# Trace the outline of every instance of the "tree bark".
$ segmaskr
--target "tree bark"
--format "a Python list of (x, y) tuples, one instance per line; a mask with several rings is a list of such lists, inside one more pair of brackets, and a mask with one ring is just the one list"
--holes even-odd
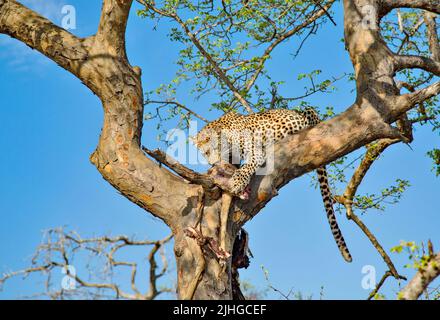
[[(40, 52), (76, 76), (100, 98), (104, 111), (104, 122), (98, 145), (90, 160), (109, 183), (131, 201), (165, 222), (171, 229), (175, 238), (175, 253), (178, 277), (178, 293), (180, 298), (209, 299), (232, 299), (230, 260), (224, 267), (207, 243), (200, 243), (186, 234), (187, 229), (196, 226), (202, 213), (200, 229), (204, 237), (218, 240), (221, 196), (202, 183), (197, 183), (170, 171), (145, 154), (141, 147), (141, 133), (143, 122), (143, 93), (140, 68), (130, 66), (125, 50), (125, 33), (127, 21), (133, 0), (104, 0), (100, 22), (96, 35), (81, 39), (56, 26), (46, 19), (14, 0), (0, 0), (0, 32), (15, 38)], [(378, 21), (372, 22), (377, 28), (363, 28), (361, 22), (365, 17), (362, 8), (368, 4), (383, 14), (394, 8), (393, 1), (365, 0), (344, 0), (344, 18), (345, 40), (355, 70), (357, 87), (356, 101), (345, 112), (312, 128), (291, 136), (275, 146), (275, 157), (274, 170), (268, 175), (255, 177), (251, 182), (252, 192), (249, 201), (235, 200), (230, 215), (226, 238), (227, 242), (226, 249), (231, 252), (237, 232), (275, 196), (280, 188), (293, 179), (351, 152), (375, 140), (383, 138), (402, 138), (399, 132), (390, 125), (416, 104), (440, 92), (439, 83), (407, 95), (400, 95), (394, 79), (395, 72), (403, 68), (422, 68), (439, 75), (438, 61), (429, 60), (410, 62), (408, 57), (396, 57), (386, 45), (379, 32)], [(437, 12), (439, 7), (432, 7), (429, 1), (417, 1), (418, 7)], [(403, 6), (414, 6), (412, 1), (397, 1)]]
[(440, 252), (435, 255), (431, 255), (426, 263), (426, 265), (419, 268), (416, 274), (406, 286), (399, 292), (398, 298), (402, 300), (417, 300), (424, 292), (427, 288), (429, 284), (437, 278), (440, 274)]

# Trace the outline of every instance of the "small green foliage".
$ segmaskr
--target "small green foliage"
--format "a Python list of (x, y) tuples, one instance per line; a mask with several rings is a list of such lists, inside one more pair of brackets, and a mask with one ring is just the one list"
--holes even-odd
[(380, 293), (376, 293), (373, 298), (375, 300), (386, 300), (386, 296), (384, 294)]
[(440, 174), (440, 149), (435, 148), (427, 153), (427, 154), (433, 161), (433, 171), (435, 172), (436, 176), (439, 176)]
[(363, 213), (370, 209), (374, 209), (384, 211), (386, 207), (385, 204), (395, 204), (399, 202), (402, 197), (404, 192), (410, 185), (409, 181), (401, 179), (396, 179), (395, 185), (385, 188), (379, 194), (369, 193), (362, 195), (356, 195), (352, 205)]
[[(293, 101), (303, 102), (304, 98), (317, 93), (329, 93), (335, 90), (334, 82), (339, 79), (318, 79), (325, 73), (321, 70), (315, 70), (297, 77), (308, 81), (304, 97), (292, 98), (283, 96), (285, 82), (271, 77), (266, 66), (278, 44), (295, 39), (293, 47), (297, 55), (305, 40), (327, 22), (328, 18), (324, 15), (312, 23), (306, 23), (320, 9), (313, 0), (270, 0), (226, 1), (216, 3), (206, 0), (161, 0), (157, 1), (147, 0), (148, 6), (136, 13), (148, 22), (153, 21), (155, 30), (165, 24), (170, 45), (175, 47), (179, 54), (175, 62), (177, 69), (174, 77), (167, 82), (160, 85), (149, 93), (151, 100), (162, 101), (176, 100), (182, 90), (195, 101), (209, 95), (211, 110), (228, 111), (232, 109), (243, 111), (243, 106), (237, 102), (237, 98), (227, 82), (230, 82), (239, 94), (256, 110), (260, 111), (272, 108), (288, 108)], [(156, 116), (157, 120), (161, 122), (174, 120), (170, 116), (179, 112), (186, 116), (185, 111), (174, 108), (169, 116)], [(326, 5), (328, 0), (323, 0), (320, 5)], [(146, 109), (155, 106), (149, 104)], [(160, 108), (161, 113), (166, 108)]]
[(423, 249), (423, 245), (418, 245), (413, 241), (404, 241), (402, 240), (399, 245), (395, 246), (396, 247), (391, 248), (391, 252), (400, 254), (398, 253), (406, 252), (411, 263), (406, 264), (404, 267), (407, 268), (419, 270), (421, 268), (426, 267), (430, 259), (429, 255), (425, 254)]

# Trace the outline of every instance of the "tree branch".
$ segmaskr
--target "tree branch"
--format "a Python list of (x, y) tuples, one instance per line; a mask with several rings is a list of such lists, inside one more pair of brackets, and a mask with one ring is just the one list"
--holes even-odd
[(378, 292), (385, 282), (385, 281), (388, 277), (392, 276), (392, 272), (389, 270), (387, 271), (386, 271), (379, 282), (376, 286), (374, 290), (370, 293), (367, 299), (368, 300), (370, 300), (375, 297)]
[(196, 186), (190, 185), (181, 178), (159, 166), (145, 155), (140, 147), (143, 118), (143, 92), (139, 69), (131, 67), (125, 54), (125, 29), (132, 0), (105, 0), (97, 35), (81, 40), (55, 25), (31, 10), (12, 0), (3, 0), (0, 4), (0, 32), (8, 34), (22, 41), (55, 61), (82, 80), (101, 99), (104, 110), (104, 123), (98, 146), (91, 159), (103, 177), (127, 198), (166, 222), (170, 226), (178, 224), (177, 218), (182, 209), (188, 207), (188, 196)]
[(381, 0), (382, 9), (381, 12), (381, 16), (385, 15), (392, 10), (398, 8), (405, 8), (422, 9), (439, 14), (440, 14), (440, 7), (437, 0)]
[(375, 236), (353, 211), (353, 200), (356, 194), (356, 192), (363, 179), (371, 166), (385, 149), (394, 144), (401, 141), (398, 139), (383, 139), (372, 145), (369, 146), (365, 156), (351, 178), (342, 196), (334, 196), (335, 200), (345, 206), (348, 219), (354, 221), (357, 225), (367, 237), (381, 256), (388, 267), (392, 275), (397, 279), (403, 279), (404, 277), (400, 276), (391, 260)]
[(245, 88), (247, 93), (252, 88), (259, 76), (263, 70), (265, 64), (273, 50), (280, 44), (297, 33), (323, 16), (327, 14), (328, 16), (328, 11), (331, 7), (334, 4), (335, 0), (331, 0), (323, 7), (315, 13), (301, 24), (277, 37), (266, 49), (261, 57), (260, 56), (260, 61), (254, 73), (246, 84)]
[(390, 117), (394, 118), (398, 117), (414, 107), (414, 106), (423, 102), (426, 100), (438, 95), (440, 92), (440, 82), (436, 82), (426, 87), (413, 92), (395, 97), (390, 100), (391, 104), (390, 105)]
[(396, 71), (399, 71), (405, 69), (412, 69), (416, 68), (425, 70), (434, 74), (440, 77), (440, 62), (426, 57), (421, 56), (403, 55), (395, 55)]
[(14, 0), (0, 0), (0, 33), (6, 34), (24, 43), (30, 47), (38, 51), (75, 75), (79, 75), (81, 66), (88, 57), (88, 48), (85, 40), (78, 38), (67, 31), (57, 26), (48, 20)]
[(197, 38), (191, 31), (182, 19), (175, 13), (170, 13), (159, 10), (155, 6), (150, 3), (143, 0), (138, 0), (138, 2), (142, 4), (147, 8), (163, 16), (171, 18), (177, 22), (191, 41), (212, 67), (216, 74), (219, 79), (228, 87), (236, 98), (243, 106), (249, 114), (254, 112), (248, 102), (234, 85), (228, 77), (226, 73), (219, 65), (211, 55), (209, 52), (207, 52), (203, 46)]
[(428, 41), (433, 60), (439, 63), (440, 63), (440, 44), (439, 37), (437, 31), (436, 15), (431, 13), (425, 12), (424, 15), (424, 19), (427, 29), (427, 31)]
[(419, 298), (426, 289), (430, 283), (436, 279), (440, 274), (440, 252), (435, 255), (430, 255), (428, 260), (424, 266), (420, 267), (416, 274), (403, 290), (401, 290), (398, 296), (398, 299), (405, 300), (415, 300)]
[(126, 57), (125, 46), (125, 35), (127, 23), (131, 6), (132, 6), (133, 0), (104, 0), (101, 12), (101, 16), (96, 36), (97, 40), (94, 45), (104, 45), (109, 54), (116, 56)]
[(144, 151), (158, 162), (163, 164), (185, 179), (192, 183), (201, 185), (207, 189), (215, 188), (215, 185), (211, 179), (208, 175), (200, 174), (192, 170), (181, 164), (163, 151), (159, 149), (151, 150), (145, 147), (141, 147)]
[(146, 102), (145, 100), (145, 105), (150, 104), (169, 105), (174, 105), (174, 106), (185, 110), (189, 113), (193, 115), (203, 121), (207, 123), (211, 122), (205, 118), (184, 105), (176, 101), (168, 100), (163, 101), (151, 100), (147, 100)]
[[(26, 276), (35, 273), (39, 273), (47, 277), (45, 294), (53, 299), (62, 299), (71, 297), (82, 298), (89, 296), (95, 299), (104, 297), (100, 291), (105, 290), (113, 292), (117, 298), (143, 300), (152, 300), (162, 293), (172, 291), (168, 288), (158, 289), (158, 280), (169, 270), (166, 258), (162, 256), (162, 270), (157, 273), (157, 264), (155, 259), (160, 249), (172, 239), (171, 235), (157, 241), (141, 240), (134, 240), (124, 235), (113, 237), (106, 236), (91, 238), (83, 238), (75, 232), (67, 232), (62, 228), (46, 230), (41, 246), (39, 245), (32, 260), (32, 266), (22, 270), (6, 273), (0, 279), (0, 286), (10, 279), (21, 275)], [(144, 295), (139, 291), (136, 276), (138, 267), (136, 262), (132, 262), (125, 260), (116, 260), (114, 256), (127, 247), (146, 247), (153, 246), (148, 255), (149, 269), (149, 289)], [(95, 273), (90, 273), (87, 277), (79, 274), (79, 266), (75, 264), (76, 268), (72, 270), (75, 254), (88, 254), (90, 259), (96, 258), (100, 262), (104, 258), (102, 269)], [(111, 269), (123, 266), (131, 268), (130, 285), (133, 293), (127, 292), (121, 289), (121, 285), (113, 278)], [(64, 287), (60, 290), (53, 286), (50, 280), (55, 268), (59, 268), (78, 285), (75, 289)], [(86, 282), (85, 278), (95, 279)]]

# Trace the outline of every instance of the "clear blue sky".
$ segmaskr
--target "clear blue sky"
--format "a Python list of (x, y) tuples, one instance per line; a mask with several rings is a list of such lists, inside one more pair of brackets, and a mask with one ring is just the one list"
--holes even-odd
[[(102, 125), (102, 112), (100, 102), (80, 81), (38, 53), (10, 38), (0, 35), (0, 85), (2, 97), (0, 101), (0, 144), (2, 152), (0, 159), (0, 272), (23, 268), (41, 239), (41, 231), (47, 228), (66, 225), (84, 235), (121, 234), (135, 234), (143, 238), (158, 239), (169, 233), (162, 222), (155, 219), (120, 195), (106, 182), (89, 162), (89, 156), (95, 148)], [(378, 278), (386, 270), (384, 263), (366, 238), (354, 224), (339, 216), (340, 224), (354, 259), (352, 264), (345, 263), (335, 245), (327, 224), (319, 192), (310, 186), (310, 174), (293, 181), (246, 227), (251, 237), (250, 245), (254, 255), (250, 268), (241, 272), (241, 278), (251, 282), (259, 288), (265, 288), (266, 284), (261, 266), (269, 270), (272, 284), (287, 293), (292, 287), (317, 298), (322, 285), (327, 299), (364, 299), (369, 293), (361, 287), (362, 274), (361, 270), (364, 265), (376, 266)], [(435, 247), (440, 248), (440, 219), (438, 205), (440, 180), (431, 172), (431, 161), (424, 156), (434, 143), (438, 145), (438, 137), (426, 128), (416, 130), (412, 150), (405, 146), (393, 146), (368, 174), (360, 192), (376, 192), (392, 183), (398, 177), (410, 180), (411, 186), (398, 205), (388, 207), (385, 213), (373, 211), (362, 217), (381, 242), (387, 251), (401, 240), (425, 241), (431, 238)], [(298, 58), (292, 59), (292, 43), (280, 47), (269, 64), (274, 80), (288, 80), (286, 88), (292, 96), (303, 92), (304, 84), (294, 81), (299, 73), (321, 68), (325, 77), (334, 76), (353, 70), (341, 40), (343, 36), (341, 3), (335, 6), (337, 27), (330, 24), (316, 37), (307, 42)], [(142, 66), (145, 92), (172, 79), (176, 68), (173, 63), (177, 58), (177, 47), (166, 39), (166, 24), (154, 31), (151, 24), (135, 15), (133, 10), (127, 33), (127, 49), (131, 64)], [(61, 20), (61, 8), (63, 4), (73, 4), (77, 10), (77, 35), (84, 36), (94, 33), (98, 23), (101, 1), (28, 0), (24, 2), (59, 24)], [(355, 99), (351, 84), (342, 82), (338, 91), (331, 95), (317, 96), (310, 101), (322, 107), (333, 105), (337, 111), (342, 111)], [(0, 298), (9, 298), (33, 292), (39, 284), (31, 279), (26, 281), (16, 280), (7, 283), (4, 291), (0, 293)], [(196, 102), (181, 93), (180, 99), (212, 120), (216, 116), (207, 112), (209, 97)], [(146, 121), (144, 130), (143, 143), (150, 146), (156, 146), (154, 126)], [(396, 266), (404, 274), (411, 275), (410, 270), (402, 269), (407, 260), (392, 253)], [(384, 291), (391, 298), (398, 285), (390, 279)], [(172, 273), (166, 281), (171, 281), (176, 277)], [(277, 294), (271, 293), (267, 297), (278, 298)]]

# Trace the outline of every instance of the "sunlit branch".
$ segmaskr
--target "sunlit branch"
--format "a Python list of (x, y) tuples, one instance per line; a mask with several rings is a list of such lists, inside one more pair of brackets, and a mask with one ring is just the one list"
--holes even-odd
[(404, 277), (400, 276), (390, 258), (374, 235), (355, 213), (353, 211), (353, 200), (357, 190), (371, 166), (376, 160), (385, 150), (385, 149), (394, 144), (401, 141), (397, 139), (384, 139), (368, 147), (366, 154), (358, 167), (355, 171), (342, 196), (335, 196), (335, 200), (345, 206), (348, 219), (353, 221), (358, 226), (371, 242), (381, 256), (388, 267), (392, 275), (397, 279), (401, 279)]
[(440, 274), (440, 253), (434, 254), (432, 247), (432, 244), (430, 244), (429, 256), (427, 260), (423, 265), (419, 267), (417, 273), (405, 287), (400, 291), (398, 295), (398, 299), (405, 300), (415, 300), (419, 298), (427, 288), (429, 284), (437, 278)]

